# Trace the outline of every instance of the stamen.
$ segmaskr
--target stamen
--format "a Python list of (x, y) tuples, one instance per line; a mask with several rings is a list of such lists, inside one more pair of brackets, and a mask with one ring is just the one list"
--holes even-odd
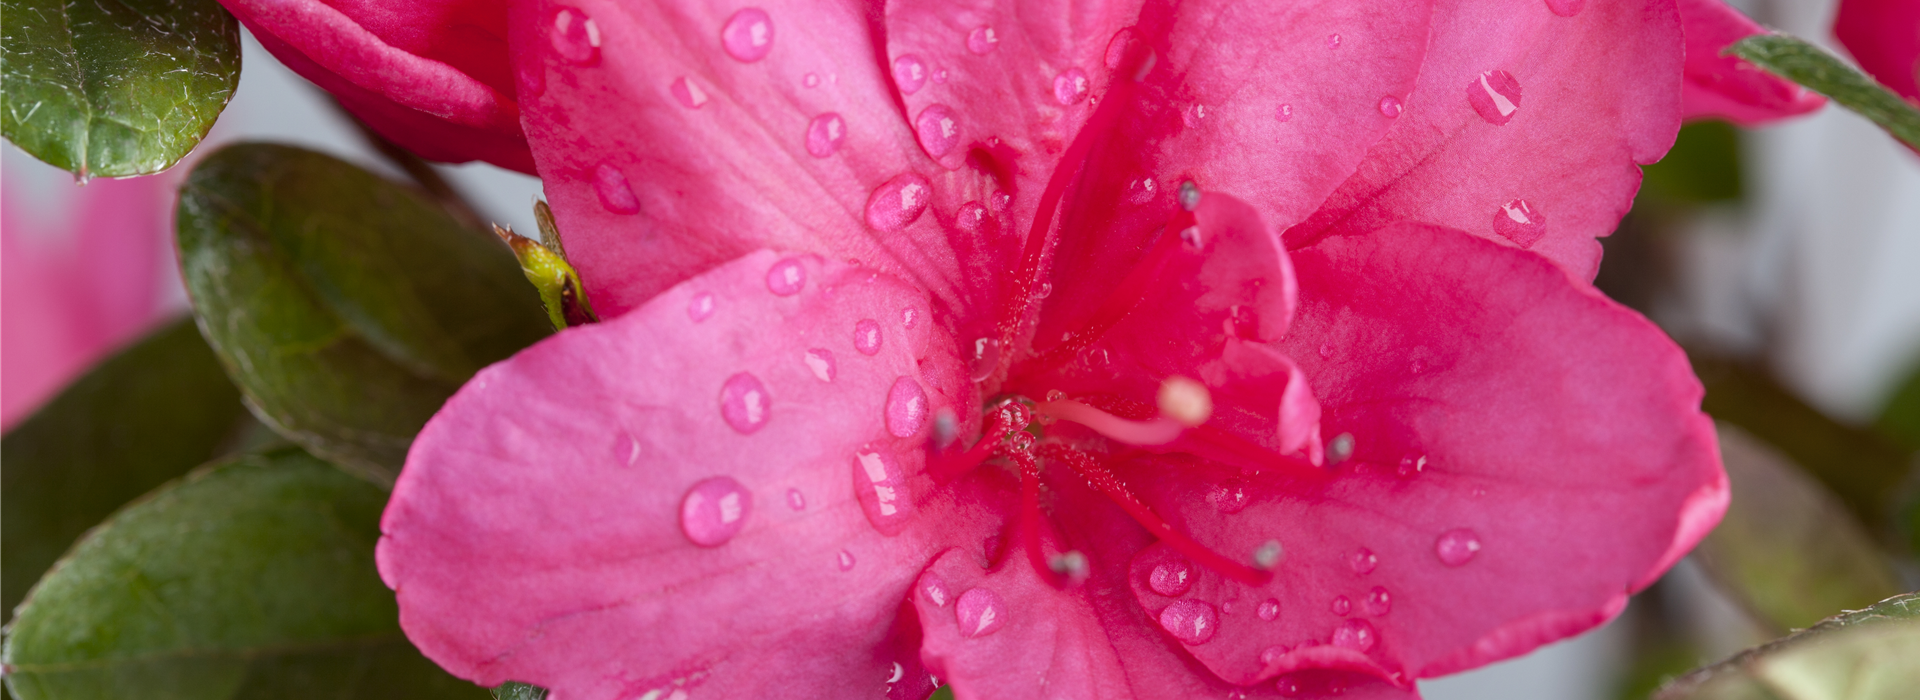
[(1304, 458), (1280, 454), (1225, 430), (1212, 426), (1204, 425), (1185, 431), (1182, 448), (1196, 456), (1256, 470), (1270, 470), (1283, 476), (1305, 480), (1319, 480), (1327, 477), (1329, 473)]
[(984, 432), (980, 440), (964, 453), (952, 456), (930, 455), (928, 462), (928, 471), (937, 481), (944, 482), (968, 472), (995, 454), (1009, 435), (1026, 428), (1031, 422), (1032, 414), (1025, 404), (1017, 400), (1009, 400), (1002, 403), (994, 413), (992, 422)]
[(1163, 381), (1157, 396), (1157, 403), (1162, 415), (1189, 427), (1196, 427), (1206, 422), (1214, 409), (1210, 394), (1205, 386), (1199, 382), (1185, 377), (1173, 376)]
[[(1184, 533), (1174, 529), (1137, 498), (1110, 470), (1086, 453), (1061, 444), (1045, 444), (1036, 451), (1050, 460), (1065, 463), (1097, 490), (1121, 507), (1130, 517), (1147, 529), (1163, 542), (1190, 559), (1229, 578), (1247, 585), (1260, 586), (1271, 580), (1272, 573), (1234, 561), (1205, 547)], [(1029, 544), (1030, 550), (1037, 551), (1037, 538)]]
[(1188, 427), (1179, 422), (1162, 417), (1147, 421), (1135, 421), (1119, 417), (1075, 400), (1065, 399), (1038, 404), (1035, 408), (1041, 414), (1059, 420), (1066, 420), (1078, 423), (1102, 435), (1127, 444), (1143, 446), (1163, 445), (1178, 439)]
[(1038, 498), (1039, 478), (1039, 464), (1030, 450), (1007, 454), (1019, 466), (1021, 473), (1021, 527), (1024, 546), (1030, 564), (1041, 578), (1057, 588), (1065, 583), (1061, 576), (1055, 572), (1043, 552), (1040, 528), (1040, 514)]

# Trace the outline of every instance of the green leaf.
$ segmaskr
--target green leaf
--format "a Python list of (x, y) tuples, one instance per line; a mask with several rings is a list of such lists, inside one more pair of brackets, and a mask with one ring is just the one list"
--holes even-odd
[(1786, 34), (1762, 34), (1749, 37), (1733, 44), (1725, 51), (1815, 91), (1874, 122), (1911, 147), (1920, 149), (1920, 110), (1874, 80), (1812, 44)]
[(1877, 422), (1880, 431), (1910, 450), (1920, 450), (1920, 367), (1915, 367), (1908, 375), (1883, 408)]
[(81, 176), (129, 176), (159, 172), (181, 159), (204, 137), (237, 87), (240, 70), (240, 39), (236, 21), (214, 0), (4, 0), (0, 5), (5, 20), (0, 30), (0, 79), (4, 84), (4, 116), (0, 116), (0, 129), (8, 140), (41, 160)]
[(1788, 461), (1784, 455), (1737, 428), (1722, 424), (1719, 431), (1722, 454), (1732, 488), (1731, 506), (1722, 521), (1695, 552), (1706, 569), (1750, 609), (1779, 632), (1813, 625), (1835, 610), (1863, 607), (1901, 592), (1896, 572), (1872, 538), (1832, 495)]
[(203, 331), (256, 412), (275, 429), (317, 455), (376, 481), (391, 482), (417, 430), (470, 375), (550, 333), (537, 294), (526, 284), (510, 252), (486, 234), (464, 228), (424, 197), (329, 156), (289, 147), (253, 144), (228, 147), (203, 159), (183, 187), (177, 217), (182, 270)]
[(1740, 200), (1743, 195), (1740, 156), (1739, 131), (1729, 123), (1718, 121), (1703, 121), (1682, 126), (1673, 146), (1662, 160), (1642, 168), (1643, 176), (1642, 193), (1664, 204), (1699, 204)]
[(0, 440), (0, 570), (0, 593), (8, 616), (33, 584), (79, 536), (125, 503), (211, 459), (236, 440), (251, 421), (220, 366), (189, 319), (169, 324), (96, 366)]
[(1883, 601), (1864, 610), (1842, 614), (1794, 635), (1748, 650), (1725, 661), (1698, 670), (1670, 684), (1654, 697), (1658, 700), (1889, 700), (1911, 698), (1920, 681), (1920, 596), (1904, 594)]
[(547, 690), (533, 685), (517, 682), (508, 682), (490, 690), (494, 700), (546, 700), (549, 694)]
[(373, 552), (386, 493), (295, 449), (213, 464), (128, 506), (83, 539), (31, 592), (9, 631), (5, 649), (9, 687), (20, 700), (84, 700), (115, 698), (235, 700), (484, 698), (485, 691), (442, 672), (409, 644), (398, 627), (395, 598), (377, 576)]

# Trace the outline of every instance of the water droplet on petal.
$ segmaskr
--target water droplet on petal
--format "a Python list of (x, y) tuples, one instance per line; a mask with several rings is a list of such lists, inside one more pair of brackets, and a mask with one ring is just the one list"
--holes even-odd
[(1362, 547), (1349, 555), (1349, 563), (1352, 570), (1355, 574), (1364, 575), (1372, 572), (1377, 566), (1378, 558), (1370, 549)]
[(1270, 598), (1260, 603), (1256, 608), (1256, 613), (1259, 618), (1264, 621), (1272, 621), (1278, 617), (1280, 610), (1280, 604), (1278, 600)]
[(995, 191), (990, 197), (990, 201), (994, 210), (1003, 214), (1007, 213), (1011, 202), (1011, 195), (1004, 191)]
[(1334, 598), (1331, 603), (1330, 608), (1335, 615), (1344, 616), (1348, 615), (1351, 611), (1352, 606), (1349, 598), (1343, 595)]
[(892, 65), (894, 82), (903, 95), (912, 95), (923, 87), (929, 76), (926, 64), (915, 54), (905, 54), (895, 59)]
[(555, 11), (551, 23), (549, 38), (552, 48), (563, 59), (575, 65), (589, 65), (597, 61), (601, 39), (597, 24), (578, 8), (563, 7)]
[(684, 107), (691, 109), (700, 109), (709, 99), (704, 90), (695, 82), (684, 76), (675, 79), (670, 86), (670, 91), (676, 100)]
[(1190, 564), (1183, 559), (1173, 559), (1159, 564), (1149, 573), (1149, 586), (1153, 591), (1163, 596), (1176, 597), (1190, 589), (1194, 579), (1194, 573)]
[(956, 224), (964, 232), (971, 235), (979, 233), (984, 227), (987, 216), (986, 207), (977, 201), (971, 201), (962, 205), (956, 212)]
[(837, 554), (837, 562), (838, 566), (841, 571), (849, 571), (853, 569), (855, 565), (855, 557), (850, 551), (843, 549)]
[(1390, 593), (1383, 587), (1376, 586), (1372, 588), (1366, 600), (1366, 608), (1369, 614), (1377, 617), (1388, 614), (1391, 609), (1392, 601)]
[(1341, 34), (1335, 33), (1328, 35), (1327, 42), (1328, 49), (1336, 49), (1340, 47), (1342, 42)]
[(830, 350), (822, 348), (813, 348), (806, 351), (803, 360), (814, 376), (822, 382), (832, 382), (837, 376), (837, 363), (833, 354)]
[(803, 76), (803, 83), (804, 87), (811, 88), (817, 87), (820, 83), (820, 79), (817, 73), (809, 72)]
[(1053, 291), (1053, 284), (1049, 281), (1043, 281), (1035, 290), (1034, 295), (1036, 299), (1044, 299), (1050, 296)]
[(934, 71), (931, 76), (931, 80), (936, 84), (945, 84), (948, 80), (948, 72), (945, 68), (941, 68)]
[(688, 539), (699, 546), (714, 547), (725, 543), (739, 533), (752, 509), (752, 496), (742, 485), (730, 477), (718, 476), (699, 481), (685, 493), (681, 506), (681, 526)]
[(1487, 122), (1496, 125), (1504, 125), (1513, 119), (1521, 101), (1521, 88), (1515, 77), (1502, 69), (1481, 73), (1467, 88), (1467, 97), (1472, 108)]
[(1277, 107), (1275, 114), (1277, 121), (1284, 123), (1291, 120), (1293, 109), (1291, 104), (1283, 103)]
[(917, 309), (913, 307), (905, 307), (901, 309), (901, 323), (904, 329), (912, 329), (916, 327), (918, 321), (919, 313)]
[(596, 167), (594, 174), (594, 189), (603, 208), (612, 213), (625, 215), (637, 213), (640, 208), (639, 202), (631, 190), (627, 179), (618, 168), (610, 164), (604, 163)]
[(1515, 199), (1498, 208), (1493, 216), (1493, 227), (1496, 233), (1523, 248), (1529, 248), (1541, 238), (1546, 231), (1546, 218), (1543, 213), (1536, 211), (1525, 199)]
[(916, 133), (920, 143), (928, 154), (936, 159), (952, 151), (958, 144), (961, 139), (959, 119), (952, 109), (943, 104), (933, 104), (922, 110), (915, 120)]
[(1546, 4), (1553, 13), (1562, 17), (1572, 17), (1580, 13), (1586, 4), (1586, 0), (1546, 0)]
[(1142, 204), (1152, 201), (1157, 193), (1157, 184), (1152, 178), (1143, 178), (1129, 181), (1126, 196), (1127, 201), (1134, 204)]
[(871, 356), (877, 354), (881, 349), (883, 342), (882, 330), (878, 322), (872, 319), (863, 319), (856, 322), (853, 339), (856, 349), (863, 354)]
[(997, 46), (998, 38), (994, 29), (989, 26), (981, 26), (972, 30), (966, 38), (966, 45), (969, 51), (977, 55), (984, 55), (993, 51)]
[(806, 501), (803, 493), (798, 488), (790, 488), (787, 493), (787, 503), (792, 510), (799, 511), (804, 510), (806, 506)]
[(1427, 458), (1425, 454), (1414, 453), (1403, 456), (1400, 460), (1396, 468), (1397, 475), (1404, 479), (1423, 472), (1427, 463)]
[(1207, 501), (1222, 513), (1233, 514), (1244, 510), (1251, 500), (1245, 484), (1236, 479), (1230, 479), (1221, 483), (1212, 485), (1206, 496)]
[(768, 14), (758, 7), (748, 7), (735, 12), (724, 25), (722, 32), (722, 43), (726, 52), (736, 60), (749, 63), (758, 61), (766, 57), (771, 50), (774, 38), (774, 27)]
[(750, 434), (764, 427), (770, 416), (770, 398), (764, 386), (758, 378), (749, 373), (742, 372), (729, 377), (723, 385), (721, 395), (721, 410), (724, 420), (736, 431), (743, 434)]
[(1267, 666), (1276, 662), (1290, 650), (1284, 645), (1275, 645), (1262, 650), (1259, 656), (1259, 661), (1262, 666)]
[(1218, 623), (1217, 611), (1213, 605), (1202, 601), (1187, 599), (1176, 601), (1160, 612), (1158, 619), (1159, 623), (1166, 632), (1184, 644), (1193, 645), (1203, 644), (1211, 640), (1216, 632)]
[(1005, 624), (1007, 613), (1006, 605), (998, 594), (990, 589), (981, 587), (970, 589), (960, 594), (956, 602), (956, 619), (961, 633), (965, 636), (971, 638), (992, 634)]
[(826, 157), (832, 155), (844, 140), (846, 133), (844, 120), (836, 113), (828, 112), (814, 117), (809, 125), (806, 136), (806, 147), (809, 153), (816, 157)]
[(892, 536), (902, 530), (915, 507), (906, 474), (894, 453), (882, 447), (868, 445), (855, 454), (852, 463), (854, 491), (870, 524), (883, 535)]
[(865, 210), (866, 223), (873, 229), (888, 232), (900, 231), (920, 217), (928, 207), (931, 199), (931, 186), (927, 179), (916, 173), (904, 173), (877, 187), (871, 194)]
[(898, 438), (912, 438), (922, 430), (930, 410), (927, 396), (920, 384), (912, 379), (904, 376), (898, 378), (891, 388), (885, 407), (885, 420), (889, 433)]
[(778, 262), (770, 268), (766, 276), (766, 283), (768, 290), (779, 296), (790, 296), (803, 291), (806, 281), (806, 270), (802, 262), (795, 258), (787, 258)]
[(614, 452), (614, 457), (619, 464), (626, 467), (633, 467), (638, 463), (641, 453), (641, 444), (629, 434), (623, 432), (616, 441)]
[(688, 318), (697, 323), (703, 321), (712, 316), (716, 307), (714, 297), (711, 293), (704, 292), (694, 296), (690, 301), (687, 310)]
[(1469, 563), (1483, 546), (1473, 529), (1459, 528), (1443, 533), (1435, 542), (1435, 553), (1442, 563), (1450, 567), (1457, 567)]
[(1378, 104), (1378, 109), (1383, 116), (1390, 118), (1395, 118), (1400, 115), (1402, 108), (1402, 104), (1400, 100), (1393, 96), (1386, 96), (1381, 99)]
[(1117, 70), (1125, 58), (1125, 54), (1131, 40), (1133, 31), (1131, 28), (1125, 28), (1118, 31), (1111, 37), (1105, 52), (1105, 66), (1111, 70)]
[(1351, 649), (1364, 653), (1370, 651), (1376, 642), (1376, 634), (1372, 625), (1364, 619), (1350, 619), (1340, 624), (1332, 634), (1331, 645)]
[(1090, 83), (1087, 74), (1079, 68), (1070, 68), (1055, 76), (1053, 83), (1053, 92), (1057, 102), (1063, 106), (1069, 106), (1080, 102), (1086, 98), (1090, 90)]
[(975, 340), (975, 351), (971, 366), (971, 380), (977, 382), (984, 381), (997, 370), (1000, 357), (1000, 345), (998, 340), (990, 338), (980, 338)]
[(948, 586), (944, 580), (930, 573), (922, 578), (920, 590), (923, 596), (937, 607), (944, 607), (947, 603), (951, 596)]

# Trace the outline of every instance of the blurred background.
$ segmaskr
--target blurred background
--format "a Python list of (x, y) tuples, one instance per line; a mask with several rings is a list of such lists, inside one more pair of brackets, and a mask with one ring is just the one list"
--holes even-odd
[[(1890, 543), (1886, 525), (1849, 516), (1875, 494), (1853, 493), (1845, 475), (1865, 469), (1907, 473), (1920, 426), (1920, 167), (1920, 158), (1861, 117), (1831, 106), (1806, 118), (1751, 132), (1715, 122), (1689, 125), (1668, 159), (1650, 168), (1635, 208), (1610, 240), (1598, 284), (1612, 297), (1647, 314), (1688, 348), (1709, 391), (1708, 410), (1723, 422), (1723, 445), (1735, 486), (1735, 510), (1722, 530), (1607, 627), (1519, 659), (1421, 686), (1431, 700), (1534, 698), (1585, 700), (1644, 697), (1663, 679), (1833, 614), (1836, 602), (1858, 607), (1917, 585), (1911, 566), (1877, 553)], [(162, 176), (75, 186), (72, 177), (9, 146), (3, 149), (4, 291), (0, 298), (0, 395), (9, 428), (104, 354), (187, 308), (169, 244), (173, 190), (190, 163)], [(238, 139), (276, 141), (323, 151), (397, 179), (406, 179), (322, 93), (277, 63), (248, 36), (239, 91), (199, 153)], [(537, 179), (482, 164), (433, 167), (489, 219), (531, 232)], [(1732, 3), (1761, 21), (1844, 54), (1831, 36), (1833, 0), (1756, 0)], [(1768, 550), (1816, 533), (1832, 561), (1799, 561), (1783, 574)], [(1814, 513), (1801, 519), (1755, 518), (1753, 513)]]

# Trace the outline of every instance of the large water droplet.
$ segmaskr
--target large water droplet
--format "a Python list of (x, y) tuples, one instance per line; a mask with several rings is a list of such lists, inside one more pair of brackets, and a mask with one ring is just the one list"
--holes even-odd
[(1173, 559), (1159, 564), (1149, 573), (1149, 587), (1161, 596), (1176, 597), (1190, 589), (1194, 579), (1194, 572), (1190, 564), (1183, 559)]
[(814, 117), (809, 124), (805, 141), (808, 152), (815, 157), (826, 157), (832, 155), (844, 140), (846, 133), (844, 120), (837, 113), (829, 112)]
[(1082, 101), (1086, 98), (1090, 90), (1090, 83), (1088, 75), (1080, 69), (1075, 67), (1062, 72), (1055, 77), (1053, 83), (1053, 92), (1057, 102), (1063, 106), (1069, 106)]
[(860, 319), (855, 325), (853, 336), (853, 341), (856, 349), (862, 354), (871, 356), (876, 354), (881, 350), (883, 343), (882, 330), (878, 322), (872, 319)]
[(997, 46), (999, 40), (994, 29), (989, 26), (983, 26), (973, 29), (966, 38), (966, 45), (969, 51), (977, 55), (984, 55), (993, 51)]
[(1467, 97), (1472, 108), (1486, 121), (1495, 125), (1504, 125), (1513, 119), (1521, 101), (1521, 86), (1511, 74), (1503, 70), (1495, 70), (1481, 73), (1467, 88)]
[(806, 270), (802, 262), (795, 258), (788, 258), (775, 263), (769, 270), (765, 279), (768, 290), (779, 296), (790, 296), (803, 291), (806, 281)]
[(1250, 502), (1250, 498), (1246, 485), (1237, 479), (1229, 479), (1223, 482), (1211, 486), (1206, 496), (1207, 501), (1222, 513), (1233, 514), (1245, 509)]
[(1572, 17), (1580, 13), (1586, 4), (1586, 0), (1546, 0), (1546, 4), (1553, 13), (1562, 17)]
[(912, 438), (921, 432), (930, 411), (929, 401), (925, 392), (918, 382), (904, 376), (898, 378), (891, 388), (885, 406), (885, 420), (889, 433), (900, 438)]
[(1402, 104), (1400, 100), (1393, 96), (1389, 95), (1382, 98), (1378, 104), (1378, 110), (1384, 116), (1390, 118), (1395, 118), (1401, 114), (1402, 110)]
[(626, 215), (637, 213), (641, 207), (630, 187), (627, 179), (619, 169), (611, 164), (603, 163), (596, 167), (594, 174), (594, 189), (603, 208), (612, 213)]
[(684, 533), (691, 542), (704, 547), (718, 546), (730, 540), (741, 530), (752, 508), (752, 495), (743, 486), (730, 477), (718, 476), (700, 481), (686, 492), (681, 505), (681, 525)]
[(1457, 567), (1469, 563), (1483, 546), (1477, 535), (1472, 529), (1458, 528), (1442, 534), (1435, 542), (1435, 554), (1446, 566)]
[(764, 386), (758, 378), (749, 373), (742, 372), (729, 377), (723, 385), (721, 396), (721, 410), (724, 420), (736, 431), (743, 434), (750, 434), (764, 427), (770, 416), (770, 398)]
[(1391, 594), (1383, 587), (1376, 586), (1372, 588), (1367, 597), (1365, 603), (1368, 613), (1376, 617), (1386, 615), (1391, 611), (1392, 601)]
[(912, 95), (923, 87), (929, 76), (926, 64), (915, 54), (905, 54), (895, 59), (892, 65), (893, 75), (896, 85), (903, 95)]
[(882, 447), (869, 445), (854, 455), (852, 463), (854, 491), (870, 524), (884, 535), (893, 536), (901, 531), (915, 507), (906, 474), (894, 453)]
[(790, 488), (787, 493), (786, 502), (792, 510), (799, 511), (804, 510), (806, 506), (806, 500), (804, 495), (798, 488)]
[(1332, 645), (1355, 650), (1364, 653), (1370, 651), (1376, 642), (1376, 634), (1372, 625), (1364, 619), (1350, 619), (1340, 624), (1333, 632), (1331, 641)]
[(930, 573), (922, 577), (920, 585), (920, 591), (923, 596), (937, 607), (944, 607), (951, 597), (950, 590), (945, 581), (936, 575)]
[(1523, 248), (1529, 248), (1546, 233), (1546, 218), (1543, 213), (1536, 211), (1525, 199), (1515, 199), (1498, 208), (1493, 216), (1493, 227), (1496, 233)]
[(976, 339), (974, 354), (971, 364), (970, 379), (975, 382), (984, 381), (997, 370), (1000, 357), (1000, 344), (997, 339), (983, 338)]
[(575, 65), (590, 65), (597, 61), (601, 39), (597, 24), (578, 8), (562, 7), (555, 11), (550, 25), (549, 40), (554, 51), (563, 59)]
[(1351, 600), (1346, 596), (1342, 595), (1334, 598), (1329, 606), (1334, 615), (1343, 616), (1350, 614), (1352, 607)]
[(1362, 547), (1349, 555), (1349, 563), (1352, 570), (1355, 574), (1364, 575), (1370, 573), (1376, 568), (1378, 560), (1376, 555), (1369, 549)]
[(850, 551), (843, 549), (837, 554), (837, 562), (838, 566), (841, 571), (849, 571), (853, 569), (856, 563), (854, 555)]
[(676, 100), (684, 107), (691, 109), (700, 109), (709, 99), (705, 91), (695, 82), (684, 76), (676, 78), (670, 86), (670, 91)]
[(964, 232), (970, 235), (976, 235), (984, 229), (988, 214), (986, 207), (977, 201), (970, 201), (961, 205), (956, 212), (956, 225)]
[(1160, 612), (1158, 622), (1164, 630), (1176, 639), (1188, 645), (1196, 645), (1203, 644), (1211, 640), (1217, 631), (1218, 621), (1217, 611), (1213, 605), (1202, 601), (1188, 599), (1176, 601)]
[(865, 210), (866, 223), (878, 231), (895, 232), (903, 229), (921, 216), (928, 207), (931, 199), (931, 186), (927, 179), (916, 173), (904, 173), (877, 187), (871, 194)]
[(1104, 63), (1109, 70), (1117, 70), (1124, 60), (1126, 51), (1132, 39), (1133, 32), (1132, 28), (1123, 28), (1115, 33), (1111, 38), (1105, 52)]
[(960, 594), (956, 602), (956, 618), (960, 631), (964, 636), (972, 638), (992, 634), (1005, 624), (1007, 615), (1006, 605), (999, 595), (991, 589), (981, 587), (970, 589)]
[(758, 7), (748, 7), (735, 12), (724, 25), (722, 32), (722, 43), (725, 50), (734, 59), (749, 63), (758, 61), (766, 57), (772, 48), (774, 37), (774, 27), (768, 14)]
[(1278, 600), (1270, 598), (1258, 604), (1256, 608), (1256, 613), (1259, 618), (1264, 621), (1271, 621), (1277, 618), (1281, 608)]
[(803, 360), (814, 376), (822, 382), (832, 382), (837, 376), (837, 363), (833, 354), (830, 350), (822, 348), (813, 348), (806, 351)]
[(915, 120), (916, 133), (920, 143), (928, 154), (936, 159), (950, 152), (957, 146), (961, 139), (959, 119), (952, 109), (943, 104), (932, 104), (922, 110)]

